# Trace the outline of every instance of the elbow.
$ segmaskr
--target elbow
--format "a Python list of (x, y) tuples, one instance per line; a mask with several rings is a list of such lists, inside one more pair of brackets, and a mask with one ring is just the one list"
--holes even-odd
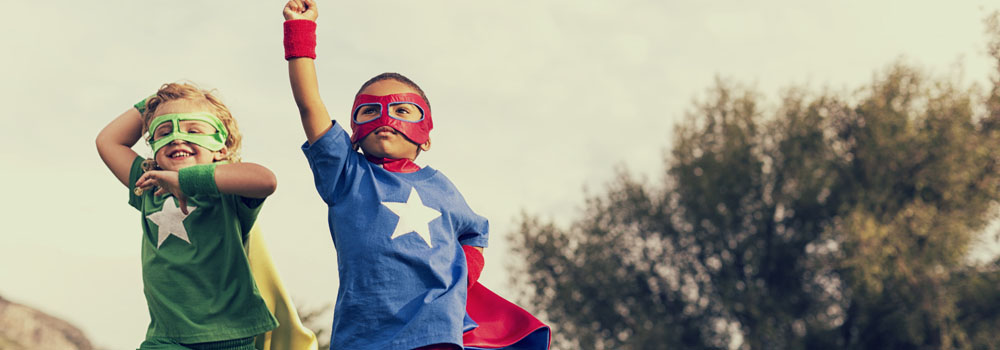
[(97, 150), (99, 154), (103, 154), (107, 147), (112, 141), (110, 141), (108, 136), (105, 131), (102, 130), (95, 139), (95, 145)]
[(304, 103), (298, 103), (297, 105), (300, 117), (301, 118), (305, 119), (312, 115), (316, 109), (316, 108), (311, 105), (311, 104), (306, 103), (302, 102)]
[(269, 170), (265, 168), (261, 167), (264, 171), (260, 173), (259, 180), (258, 178), (256, 188), (256, 193), (258, 198), (264, 198), (271, 195), (276, 191), (277, 185), (277, 180), (275, 174)]
[(305, 118), (311, 115), (325, 112), (326, 109), (320, 98), (316, 97), (297, 97), (295, 101), (301, 117)]
[(264, 184), (262, 189), (265, 194), (265, 196), (269, 196), (275, 192), (277, 188), (277, 181), (276, 177), (273, 173), (269, 172), (265, 179)]
[(250, 197), (261, 198), (266, 198), (275, 192), (277, 187), (277, 179), (273, 172), (270, 171), (265, 168), (261, 167), (264, 171), (258, 173), (257, 177), (254, 181), (254, 185)]

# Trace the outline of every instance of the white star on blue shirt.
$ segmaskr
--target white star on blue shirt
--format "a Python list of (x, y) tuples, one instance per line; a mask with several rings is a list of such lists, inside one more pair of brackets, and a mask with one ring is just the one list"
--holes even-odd
[(381, 202), (385, 206), (398, 216), (399, 220), (390, 239), (394, 239), (398, 237), (412, 232), (417, 234), (426, 242), (429, 247), (432, 247), (429, 223), (435, 219), (441, 216), (440, 212), (424, 205), (416, 189), (412, 188), (409, 196), (406, 202)]

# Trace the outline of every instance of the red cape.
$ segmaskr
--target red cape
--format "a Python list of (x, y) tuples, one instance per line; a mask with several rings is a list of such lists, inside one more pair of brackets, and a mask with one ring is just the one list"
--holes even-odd
[(544, 324), (528, 312), (491, 291), (480, 283), (475, 283), (468, 291), (467, 313), (479, 326), (464, 333), (464, 344), (466, 349), (542, 350), (548, 349), (550, 341), (550, 328)]

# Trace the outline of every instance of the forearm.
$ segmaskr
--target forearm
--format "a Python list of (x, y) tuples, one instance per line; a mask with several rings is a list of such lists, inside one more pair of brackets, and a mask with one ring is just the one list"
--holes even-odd
[(332, 127), (331, 119), (325, 106), (319, 94), (318, 81), (316, 74), (314, 60), (308, 56), (288, 59), (289, 78), (294, 98), (299, 111), (303, 128), (310, 144), (316, 141)]
[(314, 59), (307, 57), (296, 57), (288, 60), (288, 65), (289, 79), (296, 104), (300, 111), (304, 114), (308, 111), (322, 108), (323, 103), (319, 95), (318, 80), (316, 74), (315, 63)]
[(135, 108), (130, 108), (113, 120), (100, 131), (96, 139), (96, 147), (102, 160), (120, 182), (127, 186), (131, 164), (138, 155), (131, 149), (142, 137), (142, 121), (141, 116)]
[(234, 194), (246, 197), (255, 198), (264, 198), (274, 193), (276, 189), (277, 183), (275, 175), (267, 168), (258, 164), (252, 163), (233, 163), (231, 164), (221, 164), (215, 167), (214, 179), (219, 192), (227, 194)]
[(286, 19), (283, 25), (284, 35), (285, 58), (288, 62), (289, 79), (295, 101), (300, 113), (301, 122), (309, 143), (312, 144), (328, 131), (332, 125), (328, 112), (319, 95), (318, 81), (315, 68), (316, 26), (317, 9), (313, 1), (300, 2), (291, 0), (286, 6), (283, 12)]

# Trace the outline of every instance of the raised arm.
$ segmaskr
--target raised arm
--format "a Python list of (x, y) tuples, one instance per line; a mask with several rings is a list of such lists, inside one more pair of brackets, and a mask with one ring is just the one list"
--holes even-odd
[(219, 192), (239, 195), (252, 198), (264, 198), (270, 195), (276, 190), (277, 182), (275, 175), (267, 168), (257, 163), (243, 163), (223, 164), (216, 166), (214, 177)]
[(315, 21), (318, 16), (318, 10), (314, 0), (289, 0), (282, 11), (286, 20), (284, 24), (286, 56), (288, 63), (289, 78), (294, 98), (300, 113), (301, 122), (309, 143), (314, 143), (332, 127), (331, 119), (327, 110), (319, 95), (318, 81), (314, 64), (315, 30)]
[(139, 111), (134, 108), (129, 108), (101, 130), (96, 139), (98, 153), (106, 165), (120, 182), (127, 187), (132, 163), (138, 155), (132, 148), (142, 137), (142, 119)]

